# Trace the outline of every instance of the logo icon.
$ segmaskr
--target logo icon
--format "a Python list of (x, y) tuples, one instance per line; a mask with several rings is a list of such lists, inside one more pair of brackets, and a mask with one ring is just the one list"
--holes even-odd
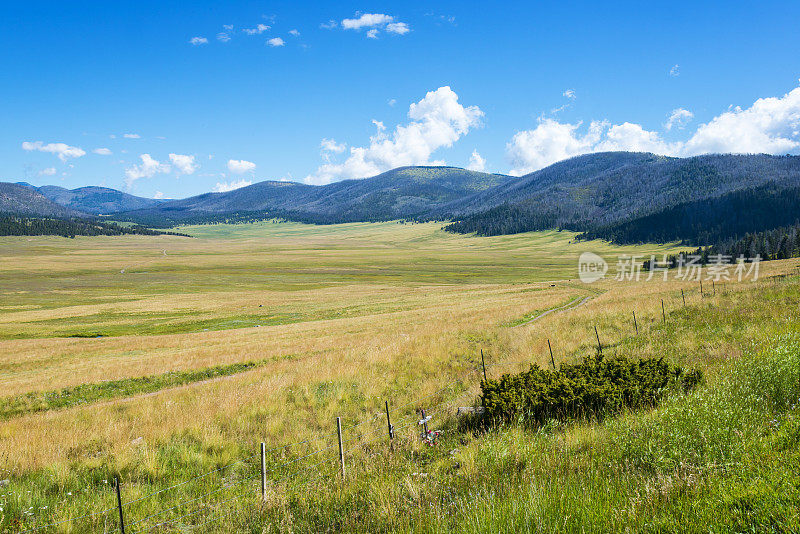
[(580, 255), (578, 264), (579, 272), (579, 277), (582, 282), (589, 284), (597, 281), (603, 278), (608, 270), (608, 264), (603, 258), (596, 254), (591, 252), (585, 252)]

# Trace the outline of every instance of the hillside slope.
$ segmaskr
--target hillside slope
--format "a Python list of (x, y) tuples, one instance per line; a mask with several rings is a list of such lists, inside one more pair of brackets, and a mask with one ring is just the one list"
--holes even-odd
[(74, 210), (97, 215), (150, 208), (158, 205), (161, 201), (132, 195), (114, 189), (95, 186), (80, 187), (72, 190), (57, 186), (48, 185), (37, 188), (39, 192), (57, 204)]
[(560, 162), (510, 182), (450, 203), (431, 215), (460, 221), (448, 227), (451, 231), (495, 235), (548, 228), (561, 227), (576, 230), (591, 230), (621, 221), (642, 217), (684, 203), (714, 198), (736, 191), (750, 189), (770, 183), (779, 188), (800, 186), (800, 156), (738, 155), (712, 155), (687, 158), (674, 158), (645, 153), (610, 152), (581, 156)]
[(24, 215), (55, 217), (68, 217), (85, 216), (82, 212), (62, 206), (50, 200), (34, 188), (21, 184), (0, 182), (0, 213), (10, 213)]
[(477, 172), (451, 167), (401, 167), (368, 179), (346, 180), (322, 186), (315, 186), (291, 182), (266, 181), (225, 193), (209, 193), (185, 199), (165, 202), (154, 208), (126, 213), (131, 219), (154, 221), (160, 217), (175, 220), (230, 213), (263, 212), (286, 216), (293, 219), (324, 223), (389, 220), (424, 215), (445, 204), (513, 180), (510, 176)]

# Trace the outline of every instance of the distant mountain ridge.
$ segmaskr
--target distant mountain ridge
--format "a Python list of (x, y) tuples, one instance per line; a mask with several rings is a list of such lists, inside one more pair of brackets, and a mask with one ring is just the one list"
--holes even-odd
[(779, 189), (800, 186), (800, 156), (738, 155), (713, 155), (684, 158), (667, 157), (646, 153), (608, 152), (581, 156), (562, 161), (501, 186), (454, 201), (431, 213), (432, 217), (457, 221), (448, 227), (452, 231), (485, 235), (497, 235), (549, 228), (563, 228), (579, 231), (587, 231), (625, 220), (643, 217), (684, 203), (719, 197), (726, 194), (770, 184)]
[(66, 218), (71, 217), (81, 217), (87, 215), (79, 211), (57, 204), (43, 195), (35, 188), (26, 184), (0, 182), (0, 213), (11, 213), (21, 215), (27, 215)]
[[(764, 231), (774, 224), (790, 225), (792, 214), (800, 212), (800, 196), (793, 191), (800, 187), (800, 156), (738, 155), (711, 155), (688, 158), (666, 157), (648, 153), (610, 152), (577, 156), (521, 177), (485, 173), (452, 167), (401, 167), (367, 179), (351, 179), (320, 186), (289, 182), (265, 181), (225, 193), (208, 193), (184, 199), (163, 201), (142, 198), (106, 188), (87, 187), (70, 190), (53, 186), (37, 187), (15, 184), (2, 184), (21, 198), (17, 203), (8, 193), (0, 205), (0, 212), (22, 208), (45, 215), (80, 216), (88, 214), (108, 214), (119, 219), (160, 227), (199, 222), (253, 220), (274, 217), (321, 224), (400, 219), (452, 221), (445, 228), (454, 232), (496, 235), (563, 227), (592, 236), (627, 242), (645, 239), (686, 239), (696, 241), (715, 236), (736, 237), (731, 232)], [(773, 210), (780, 209), (782, 217), (764, 217)], [(738, 223), (736, 210), (747, 223)], [(674, 217), (687, 219), (676, 223)]]
[(157, 205), (163, 201), (140, 197), (109, 188), (96, 186), (88, 186), (70, 190), (59, 186), (48, 185), (37, 188), (40, 193), (57, 204), (78, 211), (95, 215), (108, 214), (149, 208)]
[(190, 198), (165, 202), (155, 208), (123, 214), (135, 220), (156, 220), (159, 214), (173, 222), (205, 215), (263, 212), (300, 220), (324, 223), (388, 220), (423, 216), (434, 209), (467, 196), (515, 180), (510, 176), (473, 171), (452, 167), (400, 167), (370, 178), (345, 180), (321, 186), (309, 185), (292, 182), (265, 181), (224, 193), (208, 193)]

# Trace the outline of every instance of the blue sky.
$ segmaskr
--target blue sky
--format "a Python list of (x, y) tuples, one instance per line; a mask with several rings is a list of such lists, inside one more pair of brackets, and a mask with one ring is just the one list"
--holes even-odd
[(800, 2), (615, 2), (481, 3), (457, 2), (350, 3), (256, 2), (136, 2), (4, 2), (0, 8), (0, 65), (4, 80), (0, 87), (0, 180), (66, 186), (105, 185), (143, 196), (182, 197), (268, 179), (318, 183), (373, 174), (401, 164), (447, 164), (519, 175), (579, 153), (614, 149), (645, 150), (681, 156), (707, 152), (800, 153), (800, 55)]

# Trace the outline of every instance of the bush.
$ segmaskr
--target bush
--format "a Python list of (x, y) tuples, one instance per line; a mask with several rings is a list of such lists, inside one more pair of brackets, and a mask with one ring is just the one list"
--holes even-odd
[(687, 373), (680, 367), (671, 365), (660, 358), (632, 360), (622, 357), (606, 359), (600, 353), (575, 364), (565, 365), (558, 370), (544, 370), (534, 365), (529, 371), (514, 375), (504, 374), (500, 380), (482, 381), (481, 403), (485, 410), (484, 421), (491, 423), (523, 420), (529, 423), (542, 424), (550, 419), (568, 420), (583, 417), (600, 417), (623, 410), (654, 406), (670, 392), (687, 391), (704, 381), (700, 370), (692, 370)]

